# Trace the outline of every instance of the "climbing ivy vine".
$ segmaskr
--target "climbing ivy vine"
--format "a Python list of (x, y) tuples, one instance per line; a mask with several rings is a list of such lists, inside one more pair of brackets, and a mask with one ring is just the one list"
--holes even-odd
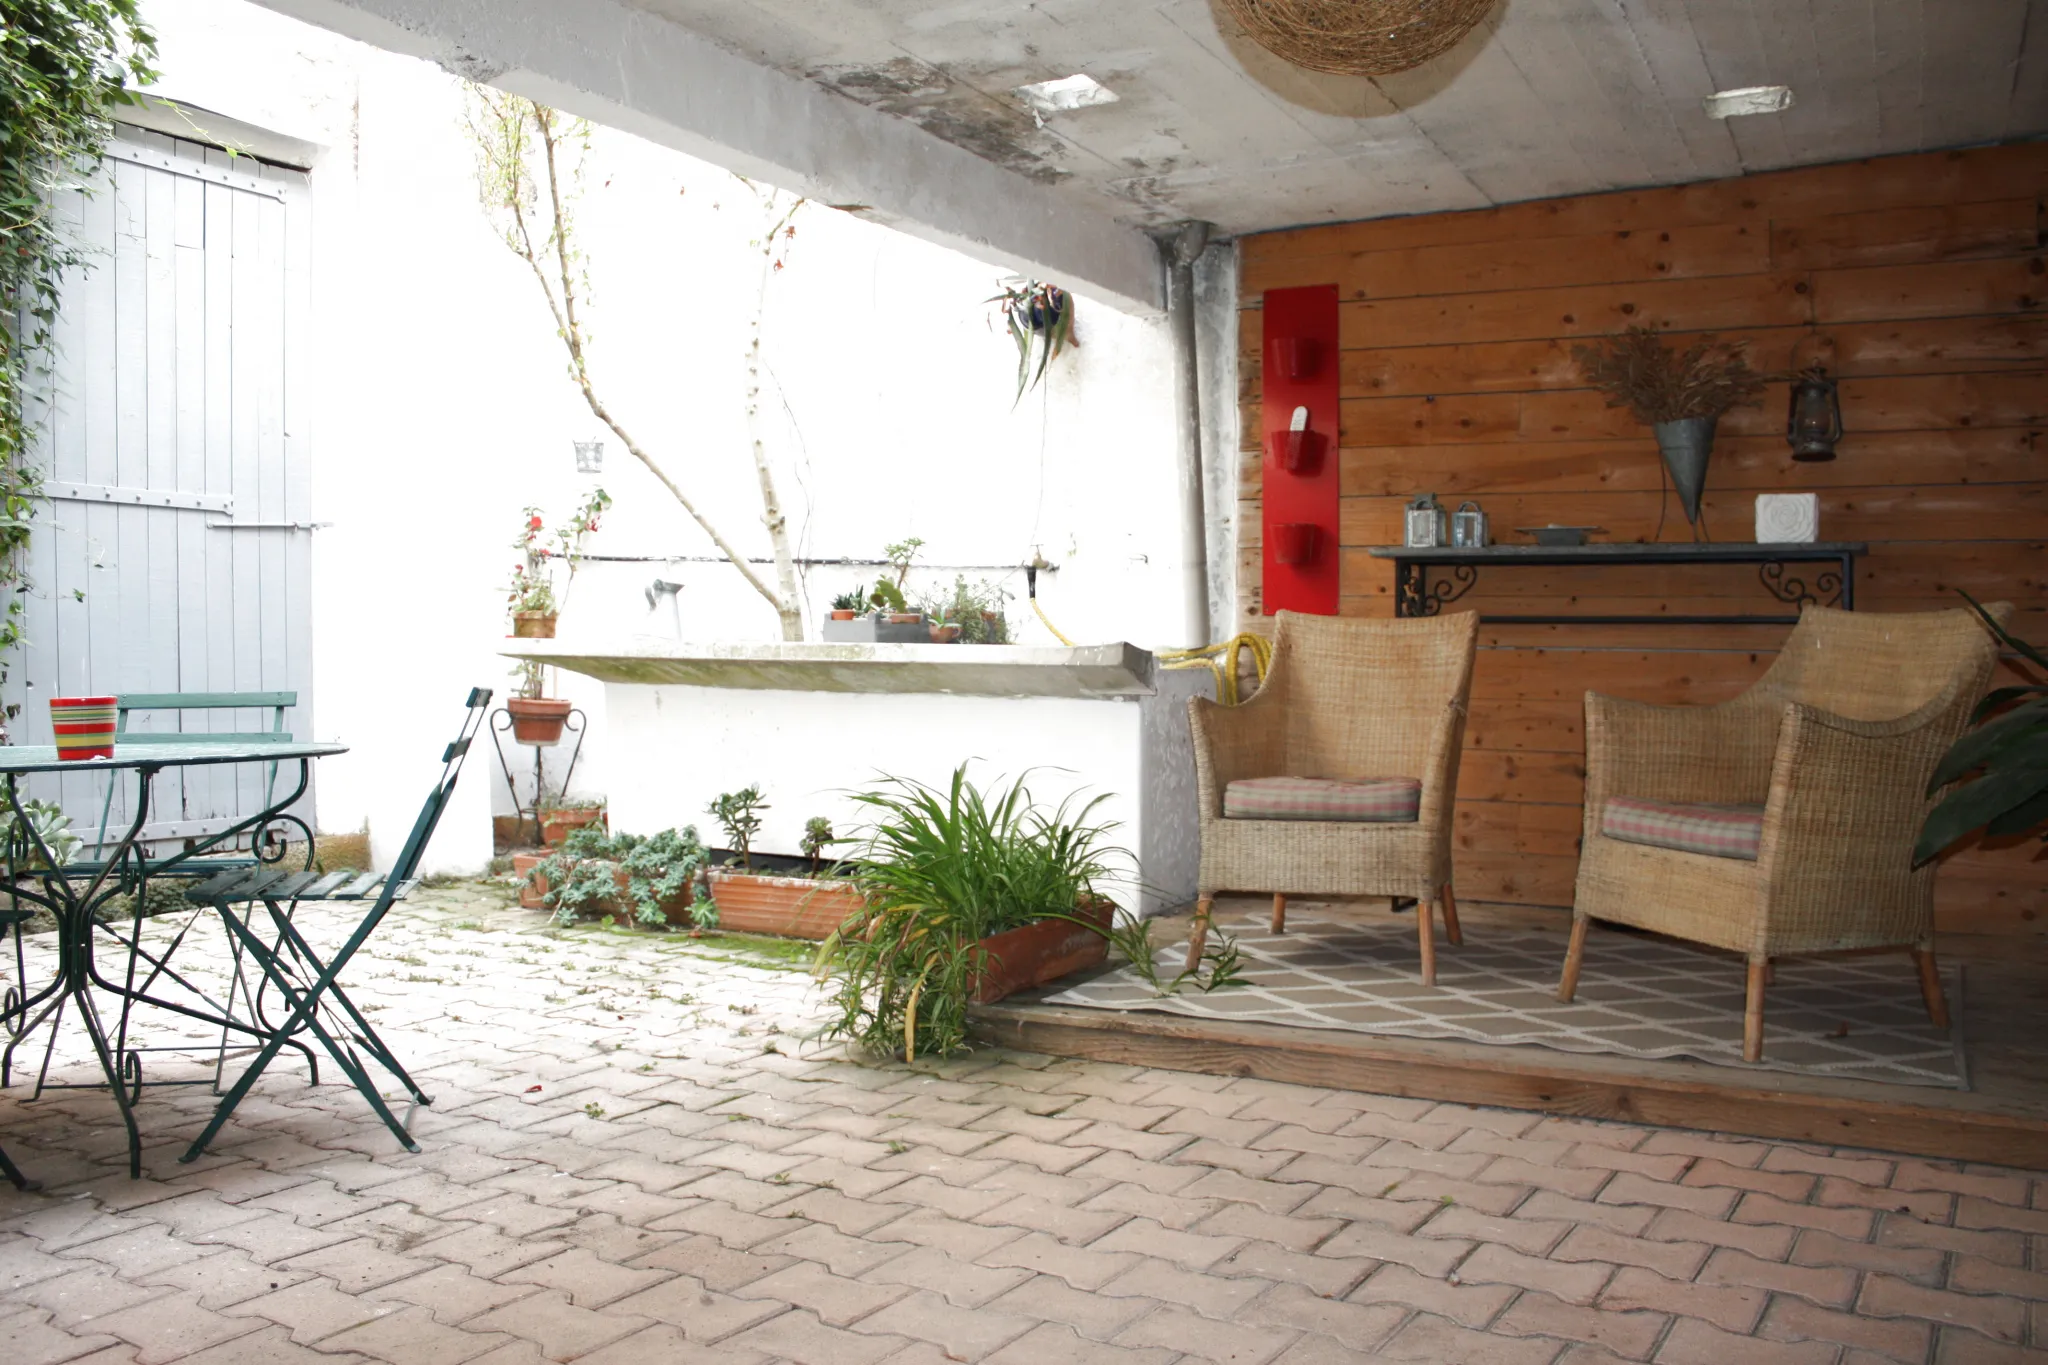
[(112, 133), (110, 109), (135, 98), (131, 89), (153, 80), (155, 47), (136, 0), (0, 0), (0, 593), (7, 601), (0, 615), (0, 682), (4, 682), (21, 635), (28, 581), (25, 560), (42, 474), (29, 460), (31, 428), (24, 391), (46, 356), (64, 273), (84, 261), (80, 250), (65, 234), (53, 210), (58, 194), (83, 187)]

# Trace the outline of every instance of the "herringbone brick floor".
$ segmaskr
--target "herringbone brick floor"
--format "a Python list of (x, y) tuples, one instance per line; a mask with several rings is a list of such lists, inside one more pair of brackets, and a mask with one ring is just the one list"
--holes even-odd
[[(280, 1064), (200, 1163), (176, 1164), (211, 1103), (205, 1088), (144, 1091), (147, 1179), (130, 1182), (111, 1100), (102, 1092), (0, 1093), (0, 1140), (48, 1188), (35, 1196), (0, 1188), (0, 1363), (384, 1361), (399, 1365), (557, 1361), (847, 1364), (1462, 1361), (1477, 1365), (1853, 1365), (2048, 1361), (2048, 1175), (999, 1052), (915, 1067), (865, 1062), (801, 1042), (818, 1015), (804, 975), (702, 943), (584, 930), (559, 935), (482, 887), (425, 892), (391, 920), (351, 979), (437, 1101), (415, 1119), (421, 1154), (401, 1152), (353, 1092)], [(221, 955), (210, 927), (180, 953)], [(69, 1042), (59, 1068), (83, 1077)]]

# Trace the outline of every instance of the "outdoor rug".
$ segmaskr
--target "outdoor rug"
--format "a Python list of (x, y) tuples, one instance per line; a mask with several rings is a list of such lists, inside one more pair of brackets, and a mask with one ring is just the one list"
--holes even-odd
[[(1684, 1057), (1751, 1072), (1758, 1068), (1741, 1061), (1743, 970), (1738, 958), (1643, 935), (1592, 927), (1576, 1001), (1566, 1006), (1554, 999), (1567, 935), (1534, 931), (1469, 930), (1460, 948), (1438, 941), (1436, 989), (1420, 985), (1414, 917), (1373, 908), (1339, 918), (1290, 910), (1286, 935), (1270, 935), (1263, 919), (1227, 924), (1242, 957), (1243, 987), (1159, 997), (1127, 966), (1046, 997), (1046, 1003), (1431, 1039), (1445, 1039), (1659, 1059)], [(1926, 1017), (1911, 960), (1904, 952), (1877, 956), (1779, 962), (1765, 1005), (1765, 1070), (1967, 1090), (1960, 1023), (1952, 1034), (1935, 1028)], [(1943, 968), (1952, 1018), (1962, 1019), (1962, 975), (1959, 966)], [(1161, 979), (1170, 980), (1185, 953), (1179, 946), (1160, 953)]]

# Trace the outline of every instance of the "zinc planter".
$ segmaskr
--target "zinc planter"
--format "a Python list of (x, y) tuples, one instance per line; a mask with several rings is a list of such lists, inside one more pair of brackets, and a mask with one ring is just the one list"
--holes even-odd
[[(973, 977), (971, 1001), (977, 1004), (993, 1004), (1017, 992), (1055, 981), (1074, 972), (1105, 963), (1109, 946), (1106, 934), (1065, 919), (1046, 919), (985, 938), (978, 945), (987, 953), (986, 967)], [(1076, 916), (1108, 930), (1115, 908), (1113, 902), (1098, 900), (1076, 908)]]
[(716, 869), (709, 873), (711, 896), (719, 912), (718, 928), (731, 931), (821, 941), (840, 928), (846, 919), (861, 908), (864, 900), (851, 881), (763, 875)]
[(1718, 416), (1707, 416), (1655, 423), (1653, 429), (1661, 454), (1689, 523), (1697, 526), (1706, 472), (1712, 449)]

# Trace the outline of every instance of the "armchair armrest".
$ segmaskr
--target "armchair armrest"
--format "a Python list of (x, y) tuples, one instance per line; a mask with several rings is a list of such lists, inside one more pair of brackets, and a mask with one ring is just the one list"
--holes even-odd
[(1620, 699), (1589, 691), (1586, 695), (1586, 806), (1589, 828), (1596, 826), (1604, 800), (1613, 795), (1696, 802), (1761, 802), (1768, 792), (1778, 732), (1776, 709), (1753, 693), (1711, 706), (1666, 706)]
[(1237, 707), (1227, 707), (1202, 696), (1190, 699), (1188, 706), (1196, 770), (1200, 819), (1222, 819), (1223, 791), (1232, 780), (1277, 774), (1283, 757), (1284, 709), (1263, 690)]
[(1908, 716), (1886, 721), (1858, 721), (1801, 702), (1784, 704), (1759, 849), (1759, 870), (1768, 887), (1766, 932), (1774, 942), (1792, 941), (1827, 948), (1918, 943), (1932, 930), (1927, 889), (1933, 868), (1913, 869), (1912, 850), (1932, 799), (1926, 792), (1927, 782), (1961, 726), (1962, 712), (1972, 701), (1953, 685)]

